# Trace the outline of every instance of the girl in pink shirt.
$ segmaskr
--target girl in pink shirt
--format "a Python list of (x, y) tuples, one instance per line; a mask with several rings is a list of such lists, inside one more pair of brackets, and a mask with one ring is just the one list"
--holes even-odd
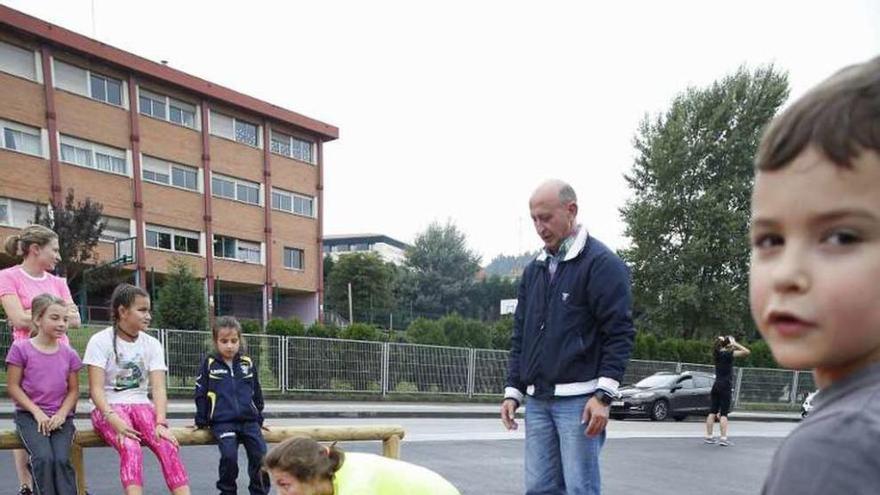
[[(22, 258), (22, 263), (0, 271), (0, 301), (12, 328), (13, 341), (30, 338), (32, 328), (31, 317), (31, 307), (33, 299), (38, 295), (46, 293), (63, 299), (67, 311), (68, 327), (75, 328), (80, 325), (79, 311), (73, 301), (65, 279), (50, 273), (61, 260), (57, 233), (41, 225), (31, 225), (21, 230), (19, 234), (8, 237), (5, 243), (5, 250), (10, 256)], [(27, 469), (27, 453), (19, 448), (13, 452), (17, 472), (21, 486), (19, 494), (26, 495), (31, 493), (31, 477)], [(62, 344), (69, 344), (66, 333), (59, 339)]]

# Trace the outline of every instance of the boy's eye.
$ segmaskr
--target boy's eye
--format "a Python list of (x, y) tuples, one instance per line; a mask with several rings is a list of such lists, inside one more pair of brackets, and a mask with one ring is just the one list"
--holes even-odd
[(779, 246), (784, 244), (784, 240), (782, 236), (777, 234), (764, 233), (755, 235), (752, 242), (753, 247), (757, 249), (765, 249)]
[(861, 239), (858, 235), (850, 231), (835, 231), (830, 233), (821, 240), (833, 245), (847, 245), (859, 242)]

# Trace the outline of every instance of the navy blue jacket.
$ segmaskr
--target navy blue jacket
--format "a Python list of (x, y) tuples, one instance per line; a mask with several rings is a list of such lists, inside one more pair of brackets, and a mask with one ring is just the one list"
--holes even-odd
[(262, 414), (264, 403), (257, 370), (251, 358), (240, 353), (234, 357), (231, 369), (218, 354), (208, 356), (203, 362), (196, 383), (195, 393), (196, 413), (195, 424), (199, 427), (206, 427), (216, 423), (258, 421), (261, 425), (263, 421)]
[(552, 281), (548, 269), (549, 258), (540, 255), (525, 268), (519, 287), (506, 386), (525, 394), (527, 386), (535, 385), (533, 396), (540, 398), (553, 397), (555, 385), (589, 381), (602, 377), (622, 381), (626, 366), (631, 355), (635, 333), (632, 321), (629, 269), (619, 257), (599, 241), (589, 236), (583, 228), (565, 257), (559, 263)]

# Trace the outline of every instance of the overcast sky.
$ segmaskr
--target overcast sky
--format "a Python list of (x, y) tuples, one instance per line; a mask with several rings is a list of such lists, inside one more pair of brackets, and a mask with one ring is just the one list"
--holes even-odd
[(746, 64), (751, 67), (771, 63), (789, 72), (793, 98), (843, 66), (880, 54), (880, 0), (790, 1), (641, 1), (623, 2), (480, 0), (411, 1), (250, 1), (0, 0), (3, 4), (155, 61), (169, 60), (170, 66), (340, 127), (340, 139), (325, 146), (325, 234), (380, 233), (409, 242), (432, 221), (452, 220), (467, 235), (469, 244), (487, 263), (496, 255), (534, 249), (541, 244), (530, 223), (526, 199), (541, 180), (553, 177), (569, 181), (579, 194), (580, 217), (594, 235), (616, 249), (628, 245), (618, 210), (630, 195), (622, 175), (632, 167), (634, 131), (645, 114), (663, 111), (674, 96), (688, 86), (704, 86)]

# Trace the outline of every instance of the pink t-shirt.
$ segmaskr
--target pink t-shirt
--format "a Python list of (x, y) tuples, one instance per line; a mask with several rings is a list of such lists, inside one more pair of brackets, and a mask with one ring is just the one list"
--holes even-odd
[[(81, 360), (75, 350), (67, 345), (60, 345), (56, 352), (48, 354), (36, 348), (29, 339), (21, 339), (13, 343), (6, 357), (6, 365), (13, 365), (23, 368), (21, 386), (26, 395), (45, 413), (50, 416), (56, 413), (60, 407), (68, 390), (67, 386), (69, 374), (78, 372), (82, 366)], [(24, 409), (17, 405), (18, 410)]]
[[(0, 270), (0, 297), (7, 295), (16, 295), (25, 311), (32, 308), (32, 301), (36, 296), (45, 293), (54, 295), (71, 304), (73, 300), (65, 278), (59, 277), (49, 273), (44, 273), (42, 277), (32, 277), (19, 265)], [(13, 340), (25, 339), (29, 338), (29, 328), (13, 328)], [(68, 344), (68, 339), (66, 335), (61, 338), (61, 343)]]

